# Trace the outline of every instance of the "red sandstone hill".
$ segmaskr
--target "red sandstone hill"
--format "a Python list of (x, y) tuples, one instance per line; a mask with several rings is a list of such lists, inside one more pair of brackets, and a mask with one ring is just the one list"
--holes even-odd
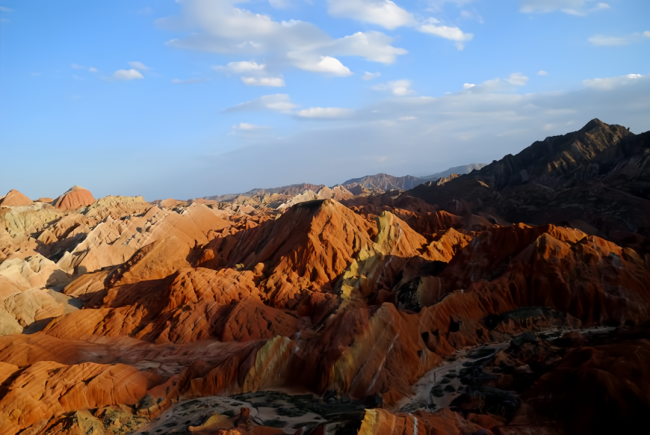
[(76, 209), (84, 206), (88, 206), (94, 203), (95, 199), (89, 191), (78, 186), (73, 186), (72, 188), (56, 199), (54, 206), (61, 210)]
[(16, 190), (12, 189), (7, 193), (4, 197), (0, 198), (0, 206), (8, 207), (21, 206), (27, 206), (32, 204), (33, 202), (23, 194)]

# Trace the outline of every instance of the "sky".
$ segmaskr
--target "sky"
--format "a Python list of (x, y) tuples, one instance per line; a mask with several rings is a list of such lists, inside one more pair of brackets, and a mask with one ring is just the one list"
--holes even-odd
[(167, 198), (185, 199), (300, 183), (335, 185), (351, 178), (383, 172), (393, 175), (427, 175), (468, 163), (487, 163), (518, 152), (537, 140), (578, 130), (592, 118), (629, 127), (634, 134), (650, 130), (650, 6), (649, 0), (446, 0), (93, 0), (0, 0), (0, 196), (14, 187), (32, 198), (57, 196), (76, 184), (85, 187), (97, 197), (109, 195), (142, 195), (148, 200)]

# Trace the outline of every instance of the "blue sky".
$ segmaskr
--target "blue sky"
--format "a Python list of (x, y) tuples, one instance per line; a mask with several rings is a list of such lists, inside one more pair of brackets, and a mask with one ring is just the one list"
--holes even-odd
[(521, 150), (534, 141), (576, 130), (593, 118), (628, 126), (637, 134), (650, 129), (650, 2), (642, 0), (430, 0), (393, 2), (386, 0), (136, 0), (86, 1), (0, 0), (0, 143), (3, 164), (0, 173), (0, 195), (14, 187), (31, 197), (56, 196), (77, 183), (97, 195), (144, 195), (146, 199), (196, 197), (304, 182), (332, 185), (354, 177), (381, 172), (397, 175), (426, 175), (462, 164), (491, 161)]

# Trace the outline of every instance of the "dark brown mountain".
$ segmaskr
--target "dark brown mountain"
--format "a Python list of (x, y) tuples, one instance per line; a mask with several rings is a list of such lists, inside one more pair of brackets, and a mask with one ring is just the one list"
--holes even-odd
[(480, 170), (459, 177), (441, 185), (427, 182), (406, 193), (453, 213), (474, 213), (501, 217), (510, 222), (524, 222), (534, 224), (567, 224), (589, 233), (607, 237), (619, 243), (639, 243), (639, 236), (650, 237), (650, 132), (636, 135), (620, 125), (608, 125), (595, 118), (578, 131), (536, 142), (516, 155), (508, 155), (499, 161), (495, 161)]

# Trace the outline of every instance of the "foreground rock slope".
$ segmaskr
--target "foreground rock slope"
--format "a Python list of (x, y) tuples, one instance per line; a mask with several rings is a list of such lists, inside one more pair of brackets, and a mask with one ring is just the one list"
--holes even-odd
[[(345, 187), (298, 186), (236, 200), (159, 201), (152, 205), (140, 197), (108, 197), (97, 200), (87, 191), (75, 187), (51, 203), (24, 201), (0, 208), (0, 428), (2, 434), (312, 433), (411, 434), (595, 434), (631, 431), (650, 410), (650, 288), (650, 257), (643, 220), (647, 214), (645, 137), (595, 120), (576, 133), (542, 142), (473, 173), (404, 191), (356, 194)], [(613, 193), (598, 204), (582, 194), (589, 186)], [(623, 227), (620, 206), (628, 207)]]

